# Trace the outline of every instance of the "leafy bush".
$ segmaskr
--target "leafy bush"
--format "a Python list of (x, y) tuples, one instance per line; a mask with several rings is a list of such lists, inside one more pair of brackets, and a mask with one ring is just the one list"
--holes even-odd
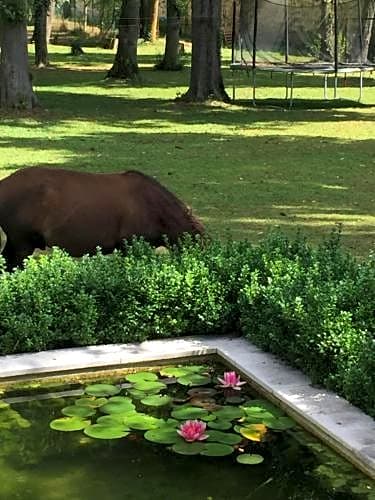
[(314, 382), (330, 387), (375, 416), (375, 385), (373, 381), (375, 361), (375, 256), (359, 263), (340, 247), (339, 235), (335, 234), (318, 248), (313, 248), (299, 235), (293, 242), (280, 233), (272, 234), (256, 247), (244, 242), (197, 241), (187, 237), (179, 248), (171, 249), (169, 253), (157, 255), (151, 247), (141, 240), (135, 240), (128, 245), (125, 254), (119, 253), (74, 259), (56, 248), (52, 254), (29, 259), (24, 269), (10, 274), (4, 271), (3, 262), (0, 280), (0, 353), (5, 354), (81, 345), (121, 342), (141, 341), (146, 339), (198, 334), (242, 332), (247, 338), (268, 351), (273, 352), (311, 376)]

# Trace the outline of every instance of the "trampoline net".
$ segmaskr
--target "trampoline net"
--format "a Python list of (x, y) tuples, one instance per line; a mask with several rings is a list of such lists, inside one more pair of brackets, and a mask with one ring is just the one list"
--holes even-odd
[(249, 65), (284, 65), (333, 66), (336, 60), (339, 65), (345, 66), (356, 65), (366, 65), (374, 61), (371, 56), (372, 49), (374, 33), (375, 0), (242, 0), (236, 32), (234, 50), (234, 62)]

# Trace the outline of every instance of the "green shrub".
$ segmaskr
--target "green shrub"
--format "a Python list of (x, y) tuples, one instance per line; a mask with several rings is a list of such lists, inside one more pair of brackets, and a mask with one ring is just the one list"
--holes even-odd
[(359, 263), (340, 247), (338, 232), (317, 248), (312, 248), (300, 234), (293, 242), (277, 231), (257, 246), (237, 241), (201, 241), (186, 237), (179, 248), (172, 248), (169, 253), (158, 255), (143, 240), (135, 240), (128, 244), (125, 252), (74, 259), (57, 249), (51, 254), (28, 260), (24, 270), (10, 274), (4, 271), (4, 261), (0, 260), (0, 354), (5, 354), (81, 345), (139, 341), (147, 339), (199, 334), (242, 332), (247, 338), (266, 350), (273, 352), (311, 376), (313, 381), (335, 390), (371, 414), (375, 416), (375, 392), (373, 378), (375, 359), (375, 256)]

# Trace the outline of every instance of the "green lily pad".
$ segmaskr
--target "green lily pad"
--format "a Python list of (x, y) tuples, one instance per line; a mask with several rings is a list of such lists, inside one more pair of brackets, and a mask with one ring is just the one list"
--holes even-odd
[(92, 438), (99, 439), (117, 439), (122, 438), (128, 435), (129, 433), (128, 431), (124, 430), (124, 428), (120, 426), (114, 426), (99, 424), (95, 424), (89, 426), (84, 429), (84, 433), (88, 436)]
[(135, 406), (132, 402), (130, 398), (123, 398), (123, 400), (119, 401), (115, 401), (109, 402), (101, 407), (100, 406), (100, 411), (107, 414), (124, 413), (130, 412), (134, 410)]
[(177, 379), (177, 382), (182, 385), (189, 386), (197, 386), (206, 385), (212, 382), (212, 381), (211, 377), (203, 375), (201, 375), (197, 373), (193, 373), (186, 375)]
[(152, 430), (148, 430), (144, 435), (146, 439), (152, 442), (160, 444), (174, 444), (180, 440), (180, 437), (177, 432), (176, 428), (170, 428), (160, 428)]
[(85, 389), (85, 393), (89, 395), (98, 397), (105, 396), (107, 397), (117, 395), (121, 390), (122, 389), (118, 387), (110, 384), (94, 384), (87, 386)]
[(189, 420), (198, 419), (208, 415), (207, 411), (199, 407), (187, 406), (176, 409), (170, 415), (174, 418), (180, 420)]
[(10, 405), (4, 401), (0, 400), (0, 409), (10, 408), (9, 407)]
[(148, 395), (148, 396), (157, 394), (160, 392), (160, 388), (159, 387), (153, 390), (148, 390), (147, 393), (144, 391), (132, 388), (128, 389), (127, 392), (132, 398), (139, 400), (143, 399), (146, 396), (144, 395)]
[(203, 443), (199, 442), (195, 442), (189, 443), (182, 440), (180, 440), (180, 441), (174, 444), (171, 449), (175, 452), (184, 455), (196, 455), (202, 452), (205, 446)]
[(165, 428), (175, 428), (181, 424), (181, 422), (177, 420), (172, 418), (168, 418), (167, 420), (159, 419), (158, 428), (162, 429)]
[(237, 462), (241, 464), (249, 465), (253, 465), (263, 463), (264, 459), (261, 455), (255, 454), (241, 454), (236, 457)]
[(74, 417), (78, 417), (83, 418), (91, 416), (95, 414), (97, 412), (93, 409), (88, 407), (83, 406), (71, 405), (73, 406), (68, 406), (62, 409), (62, 413), (67, 416)]
[(209, 421), (208, 423), (208, 427), (213, 429), (222, 430), (227, 430), (232, 428), (232, 424), (230, 421), (224, 420), (216, 420), (214, 421)]
[(208, 432), (208, 436), (207, 441), (211, 442), (215, 442), (224, 444), (233, 445), (240, 443), (242, 439), (238, 434), (231, 433), (227, 433), (217, 430), (209, 430)]
[(125, 419), (125, 424), (129, 426), (131, 429), (140, 430), (150, 430), (158, 428), (160, 422), (158, 418), (148, 415), (138, 413), (140, 414), (131, 415)]
[(201, 365), (186, 365), (182, 366), (182, 368), (191, 373), (202, 373), (207, 372), (207, 366)]
[(77, 417), (65, 417), (53, 420), (49, 424), (52, 429), (60, 431), (68, 432), (81, 430), (91, 424), (91, 420), (85, 420), (81, 418)]
[(241, 406), (243, 409), (248, 408), (256, 407), (261, 408), (269, 412), (274, 416), (284, 416), (284, 414), (281, 409), (280, 409), (268, 401), (266, 400), (259, 399), (255, 399), (253, 400), (249, 400)]
[(211, 414), (207, 415), (204, 415), (200, 417), (203, 421), (208, 422), (214, 421), (216, 420), (216, 416)]
[(141, 400), (141, 403), (147, 406), (151, 406), (156, 407), (164, 406), (168, 404), (172, 401), (172, 397), (165, 395), (151, 395)]
[(274, 430), (286, 430), (292, 428), (296, 425), (294, 421), (288, 417), (279, 417), (277, 418), (269, 419), (265, 421), (264, 422), (266, 426)]
[(107, 403), (108, 401), (107, 399), (103, 397), (99, 398), (91, 397), (85, 397), (78, 399), (75, 401), (75, 405), (80, 406), (91, 408), (97, 408)]
[(189, 370), (185, 369), (185, 367), (168, 367), (161, 369), (160, 372), (159, 372), (161, 376), (172, 377), (181, 377), (186, 375), (190, 373)]
[(97, 419), (96, 423), (102, 425), (108, 425), (112, 427), (120, 427), (124, 430), (128, 431), (131, 429), (124, 424), (126, 416), (130, 416), (130, 414), (126, 415), (120, 414), (114, 414), (112, 415), (106, 415), (102, 416)]
[(156, 381), (140, 381), (135, 383), (134, 388), (134, 389), (142, 391), (147, 392), (158, 390), (159, 391), (166, 388), (167, 387), (164, 383)]
[(244, 411), (240, 408), (232, 406), (225, 406), (219, 410), (213, 412), (213, 413), (218, 419), (229, 420), (233, 420), (238, 419), (244, 416)]
[(128, 382), (135, 383), (143, 381), (157, 381), (158, 377), (156, 373), (150, 371), (148, 372), (138, 372), (126, 375), (125, 378)]
[(226, 444), (214, 443), (205, 443), (204, 448), (200, 454), (206, 456), (211, 456), (218, 457), (230, 455), (234, 451), (233, 447)]

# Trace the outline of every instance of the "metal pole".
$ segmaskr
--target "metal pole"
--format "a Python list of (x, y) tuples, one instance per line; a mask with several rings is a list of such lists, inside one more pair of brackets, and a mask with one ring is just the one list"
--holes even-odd
[(285, 4), (284, 5), (284, 19), (285, 27), (284, 25), (285, 31), (285, 63), (288, 63), (289, 53), (289, 18), (288, 1), (290, 0), (284, 0)]
[(236, 6), (236, 1), (234, 0), (233, 3), (232, 25), (232, 38), (231, 57), (232, 65), (235, 61), (235, 48), (236, 28), (236, 10), (237, 4)]
[(258, 20), (258, 0), (255, 0), (254, 5), (254, 15), (253, 36), (253, 45), (252, 50), (253, 48), (252, 57), (252, 64), (253, 70), (255, 69), (256, 65), (256, 60), (257, 44), (257, 40)]
[(360, 53), (360, 60), (361, 64), (364, 64), (363, 57), (364, 53), (363, 48), (363, 29), (362, 16), (361, 5), (360, 0), (357, 0), (358, 17), (359, 23), (359, 33)]
[(334, 84), (334, 98), (338, 97), (337, 96), (338, 74), (338, 0), (334, 0), (333, 4), (334, 10), (334, 69), (335, 73)]

